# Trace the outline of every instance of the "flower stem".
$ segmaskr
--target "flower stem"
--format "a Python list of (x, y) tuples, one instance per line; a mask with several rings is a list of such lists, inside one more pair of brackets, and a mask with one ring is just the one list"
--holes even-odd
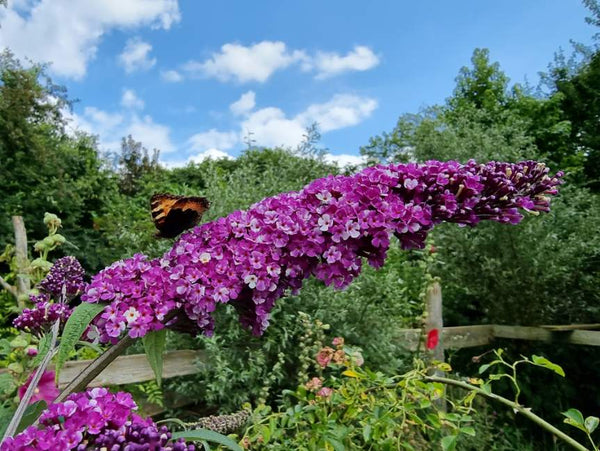
[(508, 399), (493, 393), (489, 393), (476, 386), (469, 384), (465, 382), (443, 377), (433, 376), (424, 376), (425, 380), (456, 386), (468, 390), (473, 391), (479, 395), (495, 400), (512, 408), (516, 412), (520, 413), (541, 427), (562, 440), (576, 449), (582, 451), (589, 451), (587, 448), (551, 424), (532, 412), (530, 408), (527, 408)]
[(37, 369), (30, 383), (5, 432), (3, 440), (14, 435), (15, 434), (27, 407), (31, 399), (34, 394), (41, 377), (48, 366), (54, 354), (54, 350), (56, 345), (60, 324), (60, 318), (54, 322), (51, 331), (51, 343), (48, 352), (44, 357), (40, 365)]
[(101, 355), (93, 361), (69, 383), (56, 399), (55, 402), (63, 402), (70, 394), (84, 390), (90, 382), (94, 380), (113, 360), (124, 352), (135, 340), (128, 335), (126, 335), (115, 345), (110, 347)]

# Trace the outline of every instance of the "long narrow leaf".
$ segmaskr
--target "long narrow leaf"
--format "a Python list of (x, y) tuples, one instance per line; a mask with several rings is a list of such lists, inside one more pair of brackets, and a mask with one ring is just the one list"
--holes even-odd
[(166, 329), (160, 329), (162, 330), (153, 331), (145, 335), (142, 339), (146, 356), (149, 363), (155, 375), (156, 380), (159, 387), (161, 386), (163, 365), (163, 353), (166, 341)]
[(66, 361), (85, 330), (98, 313), (106, 307), (102, 304), (88, 303), (83, 303), (76, 307), (66, 323), (60, 341), (56, 363), (55, 362), (56, 378), (58, 379), (60, 370)]
[(234, 441), (231, 438), (208, 429), (195, 429), (195, 430), (175, 432), (171, 435), (174, 440), (181, 438), (187, 441), (200, 441), (204, 440), (217, 443), (224, 446), (233, 451), (243, 451), (243, 449)]

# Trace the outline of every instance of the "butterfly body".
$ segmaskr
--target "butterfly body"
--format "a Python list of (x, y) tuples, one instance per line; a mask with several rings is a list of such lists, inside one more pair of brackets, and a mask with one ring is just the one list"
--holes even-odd
[(200, 220), (203, 214), (210, 206), (209, 202), (205, 197), (185, 196), (180, 196), (163, 193), (155, 193), (150, 200), (152, 218), (155, 225), (158, 230), (157, 237), (166, 238), (171, 238), (175, 237), (185, 230), (195, 226)]

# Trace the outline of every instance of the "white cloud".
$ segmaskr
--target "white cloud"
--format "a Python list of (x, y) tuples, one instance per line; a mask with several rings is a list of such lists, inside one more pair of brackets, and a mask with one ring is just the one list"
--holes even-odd
[(180, 82), (183, 80), (183, 76), (178, 72), (174, 70), (166, 70), (168, 71), (162, 71), (161, 73), (161, 79), (167, 82), (174, 83)]
[(377, 107), (377, 101), (373, 99), (346, 94), (335, 95), (329, 102), (318, 104), (314, 104), (310, 106), (302, 113), (297, 118), (305, 124), (309, 124), (317, 122), (321, 131), (325, 132), (355, 125), (371, 115), (371, 114)]
[(144, 101), (137, 96), (134, 90), (130, 89), (125, 89), (122, 96), (121, 103), (122, 106), (129, 109), (143, 109), (145, 104), (144, 105)]
[(0, 8), (0, 47), (8, 47), (21, 59), (28, 58), (37, 62), (52, 62), (51, 70), (56, 74), (80, 79), (85, 75), (88, 63), (94, 58), (103, 34), (115, 28), (137, 28), (145, 26), (167, 29), (180, 18), (177, 0), (46, 0), (35, 2), (26, 1), (10, 2), (8, 8)]
[(301, 142), (306, 132), (306, 128), (315, 122), (318, 123), (320, 131), (326, 132), (356, 125), (371, 115), (378, 105), (375, 99), (347, 94), (334, 96), (330, 101), (324, 103), (311, 105), (294, 117), (288, 118), (281, 109), (273, 107), (264, 108), (250, 113), (241, 124), (242, 132), (244, 136), (251, 132), (253, 141), (260, 146), (285, 146), (294, 147)]
[(317, 52), (316, 56), (312, 59), (312, 65), (317, 71), (316, 79), (322, 79), (337, 75), (344, 72), (351, 71), (365, 71), (371, 69), (379, 64), (379, 58), (369, 47), (363, 46), (355, 46), (352, 51), (343, 56), (336, 53), (326, 52)]
[(245, 114), (249, 112), (254, 108), (256, 103), (255, 100), (255, 93), (252, 91), (248, 91), (241, 96), (237, 101), (231, 104), (229, 108), (233, 114), (237, 116)]
[(131, 135), (135, 140), (141, 142), (148, 150), (159, 149), (161, 154), (172, 152), (176, 150), (170, 138), (170, 127), (157, 123), (148, 115), (140, 118), (137, 114), (131, 113), (107, 112), (94, 107), (86, 107), (82, 114), (66, 113), (71, 131), (80, 130), (98, 136), (99, 149), (105, 152), (119, 152), (122, 138)]
[(150, 44), (136, 37), (128, 40), (123, 51), (118, 58), (120, 64), (124, 67), (126, 72), (130, 73), (141, 70), (148, 70), (156, 64), (156, 58), (150, 58), (150, 54), (152, 47)]
[(192, 60), (184, 65), (183, 69), (191, 75), (196, 76), (212, 77), (222, 81), (234, 80), (241, 83), (254, 81), (263, 83), (276, 71), (287, 67), (294, 63), (302, 61), (307, 58), (303, 50), (288, 51), (285, 43), (278, 41), (263, 41), (247, 47), (236, 43), (227, 43), (222, 46), (220, 53), (213, 53), (212, 57), (202, 62)]
[(258, 145), (268, 147), (285, 146), (295, 147), (302, 139), (305, 132), (305, 124), (295, 118), (289, 119), (281, 109), (273, 107), (270, 107), (261, 109), (250, 114), (241, 124), (242, 132), (245, 136), (250, 132), (252, 140)]
[(324, 160), (329, 163), (336, 164), (341, 167), (350, 166), (358, 166), (366, 163), (366, 157), (347, 154), (340, 154), (336, 155), (328, 153), (324, 155)]
[(200, 163), (208, 159), (216, 160), (223, 159), (231, 160), (236, 159), (226, 152), (213, 148), (212, 148), (205, 151), (195, 154), (186, 159), (180, 159), (161, 161), (164, 166), (168, 168), (176, 168), (188, 166), (187, 165), (192, 162), (195, 163)]
[(131, 122), (126, 129), (126, 133), (123, 135), (131, 135), (136, 140), (142, 142), (143, 145), (150, 150), (157, 149), (162, 153), (169, 153), (175, 151), (176, 149), (170, 139), (170, 127), (161, 124), (155, 123), (149, 115), (147, 115), (142, 118), (133, 115)]
[(226, 152), (220, 150), (215, 148), (212, 148), (205, 151), (192, 156), (188, 158), (188, 162), (199, 163), (207, 159), (214, 159), (212, 160), (224, 159), (233, 160), (234, 158)]
[(238, 134), (234, 132), (221, 132), (215, 129), (208, 130), (210, 131), (198, 133), (189, 138), (188, 143), (191, 150), (196, 151), (205, 151), (216, 148), (224, 149), (226, 150), (231, 148), (239, 142)]

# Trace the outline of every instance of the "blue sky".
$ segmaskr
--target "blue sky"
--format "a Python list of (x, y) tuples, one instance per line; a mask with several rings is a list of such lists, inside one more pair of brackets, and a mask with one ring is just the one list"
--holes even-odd
[(340, 161), (351, 161), (372, 136), (392, 129), (399, 115), (441, 102), (451, 94), (459, 67), (468, 64), (474, 48), (489, 47), (492, 59), (498, 62), (513, 82), (538, 83), (538, 71), (544, 71), (559, 47), (570, 52), (569, 39), (589, 44), (594, 30), (583, 21), (588, 11), (576, 0), (517, 0), (491, 1), (471, 0), (371, 1), (278, 1), (76, 0), (10, 0), (8, 9), (0, 8), (0, 47), (9, 47), (18, 57), (52, 63), (50, 71), (55, 81), (67, 86), (70, 97), (78, 100), (70, 117), (72, 130), (78, 128), (98, 135), (101, 149), (116, 151), (123, 136), (129, 134), (149, 148), (160, 148), (162, 161), (172, 166), (212, 156), (236, 156), (245, 148), (244, 139), (250, 131), (257, 145), (295, 147), (308, 124), (318, 121), (322, 132), (322, 144)]

